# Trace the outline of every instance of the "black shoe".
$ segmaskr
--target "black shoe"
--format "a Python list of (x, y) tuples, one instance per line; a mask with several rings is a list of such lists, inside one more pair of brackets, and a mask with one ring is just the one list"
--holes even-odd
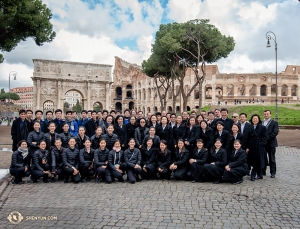
[(83, 183), (87, 183), (86, 179), (82, 179), (81, 182)]
[(96, 178), (96, 183), (100, 184), (100, 178)]
[(212, 183), (214, 184), (218, 184), (222, 182), (220, 180), (216, 180)]
[(44, 184), (45, 183), (49, 183), (49, 180), (47, 179), (43, 179)]
[(52, 183), (57, 181), (57, 178), (53, 177), (50, 179), (50, 183), (51, 181)]
[(136, 176), (136, 182), (140, 182), (141, 180), (139, 176)]
[(37, 183), (37, 179), (32, 179), (33, 183)]
[(258, 179), (256, 180), (263, 179), (263, 176), (259, 176), (255, 178)]
[(274, 178), (275, 178), (275, 175), (273, 174), (269, 177)]
[(266, 171), (263, 171), (263, 175), (265, 176), (266, 175)]
[(255, 181), (255, 178), (253, 177), (251, 177), (251, 181)]
[(234, 185), (240, 184), (244, 181), (242, 180), (240, 180), (236, 182), (231, 183)]
[(69, 179), (66, 179), (65, 177), (64, 182), (65, 183), (69, 183)]
[(203, 183), (207, 182), (203, 179), (199, 179), (199, 180), (196, 181), (198, 182)]

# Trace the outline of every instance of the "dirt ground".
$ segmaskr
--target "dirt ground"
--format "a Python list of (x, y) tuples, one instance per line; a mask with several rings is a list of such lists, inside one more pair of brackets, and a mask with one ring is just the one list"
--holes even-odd
[[(2, 151), (2, 148), (7, 148), (11, 149), (11, 146), (12, 142), (10, 134), (10, 127), (8, 126), (0, 126), (0, 134), (1, 132), (0, 141), (0, 169), (4, 169), (9, 168), (11, 161), (11, 152), (8, 152)], [(277, 136), (278, 144), (281, 145), (300, 148), (300, 129), (280, 129), (279, 135)]]

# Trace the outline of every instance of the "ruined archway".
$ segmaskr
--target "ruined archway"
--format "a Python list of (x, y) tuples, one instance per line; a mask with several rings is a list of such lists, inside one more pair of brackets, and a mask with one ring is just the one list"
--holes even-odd
[(98, 111), (102, 111), (103, 110), (103, 106), (101, 102), (98, 101), (94, 103), (93, 106), (93, 110)]

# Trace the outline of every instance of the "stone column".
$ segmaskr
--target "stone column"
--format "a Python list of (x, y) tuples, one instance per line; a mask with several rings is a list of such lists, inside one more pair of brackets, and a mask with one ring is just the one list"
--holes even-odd
[(57, 98), (57, 110), (59, 108), (60, 110), (63, 106), (63, 104), (61, 104), (61, 98), (62, 100), (61, 95), (61, 81), (58, 81), (57, 84), (57, 93), (58, 91)]
[(290, 86), (288, 86), (287, 96), (291, 97), (291, 91), (292, 87)]
[(271, 85), (265, 85), (267, 86), (266, 89), (266, 93), (268, 97), (271, 96)]
[(33, 109), (41, 109), (40, 99), (41, 93), (41, 83), (39, 78), (37, 81), (36, 88), (37, 86), (37, 92), (36, 90), (37, 94), (36, 93), (37, 102), (36, 107)]
[(249, 90), (250, 92), (250, 85), (245, 85), (245, 96), (249, 97), (250, 93)]
[(216, 75), (212, 75), (212, 85), (211, 83), (212, 89), (212, 105), (216, 105), (217, 104), (216, 101), (216, 83), (215, 85), (216, 79)]
[(241, 86), (239, 84), (238, 86), (234, 86), (234, 96), (240, 96), (239, 91), (240, 91), (239, 87)]
[(256, 90), (257, 88), (256, 92), (256, 96), (259, 98), (261, 96), (260, 93), (261, 89), (261, 85), (257, 86)]
[(90, 83), (88, 80), (87, 87), (87, 106), (86, 106), (88, 111), (89, 110), (91, 109), (91, 99), (90, 101), (91, 97), (91, 92)]
[(111, 103), (110, 98), (110, 93), (111, 95), (110, 91), (111, 93), (110, 84), (108, 83), (107, 82), (105, 86), (106, 90), (106, 97), (105, 108), (106, 110), (110, 110), (110, 101)]

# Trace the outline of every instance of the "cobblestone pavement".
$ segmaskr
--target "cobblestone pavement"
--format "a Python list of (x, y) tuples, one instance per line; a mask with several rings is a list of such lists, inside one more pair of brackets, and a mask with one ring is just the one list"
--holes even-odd
[[(199, 183), (168, 181), (145, 181), (132, 185), (128, 183), (98, 184), (93, 183), (81, 184), (64, 184), (60, 182), (46, 184), (42, 183), (34, 184), (30, 183), (22, 185), (9, 185), (1, 197), (0, 202), (0, 228), (105, 228), (231, 228), (300, 228), (300, 185), (299, 169), (300, 149), (285, 147), (278, 147), (277, 152), (278, 171), (275, 180), (266, 175), (263, 180), (251, 182), (247, 176), (241, 185), (223, 184)], [(18, 211), (24, 218), (19, 224), (15, 225), (10, 223), (7, 218), (12, 211)], [(37, 220), (27, 220), (30, 216), (41, 217), (47, 217)]]

